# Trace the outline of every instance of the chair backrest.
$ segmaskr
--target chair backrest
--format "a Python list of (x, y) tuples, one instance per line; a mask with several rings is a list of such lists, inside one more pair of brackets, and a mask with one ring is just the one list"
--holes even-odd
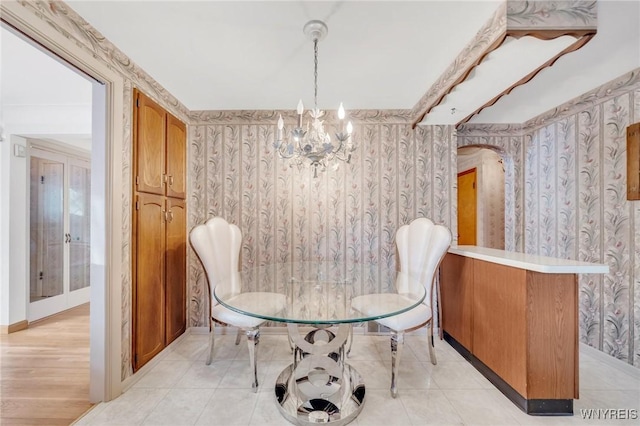
[[(190, 237), (190, 242), (204, 267), (207, 277), (213, 303), (216, 304), (213, 294), (213, 290), (219, 281), (226, 278), (228, 283), (229, 278), (239, 269), (239, 259), (241, 243), (242, 238), (240, 229), (235, 224), (231, 224), (221, 217), (213, 217), (204, 224), (198, 225), (191, 230)], [(240, 286), (240, 280), (232, 280), (233, 285)], [(225, 290), (234, 291), (239, 289), (225, 289)]]
[(427, 218), (419, 218), (414, 220), (409, 224), (401, 226), (396, 233), (396, 243), (399, 255), (400, 271), (406, 273), (423, 284), (426, 290), (425, 303), (431, 303), (433, 281), (438, 266), (450, 246), (452, 238), (451, 233), (445, 226), (435, 224)]

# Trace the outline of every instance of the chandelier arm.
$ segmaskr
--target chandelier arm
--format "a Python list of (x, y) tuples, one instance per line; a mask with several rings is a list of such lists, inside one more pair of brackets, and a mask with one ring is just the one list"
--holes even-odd
[(279, 147), (278, 149), (278, 153), (281, 158), (286, 159), (290, 159), (296, 156), (295, 152), (290, 154), (290, 153), (287, 152), (286, 147), (287, 146), (281, 145), (280, 149)]

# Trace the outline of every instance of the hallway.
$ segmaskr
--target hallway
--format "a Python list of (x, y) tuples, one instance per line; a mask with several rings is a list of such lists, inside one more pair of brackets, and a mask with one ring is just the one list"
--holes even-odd
[(92, 405), (89, 401), (89, 303), (33, 323), (25, 330), (6, 335), (0, 335), (0, 422), (3, 426), (18, 425), (68, 425), (89, 409)]

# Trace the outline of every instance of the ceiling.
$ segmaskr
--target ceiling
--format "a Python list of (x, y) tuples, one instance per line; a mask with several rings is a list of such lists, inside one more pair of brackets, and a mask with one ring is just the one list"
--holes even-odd
[(319, 45), (319, 108), (335, 109), (341, 101), (347, 109), (410, 109), (427, 90), (496, 10), (501, 1), (154, 1), (72, 1), (68, 4), (191, 110), (248, 109), (294, 109), (300, 97), (309, 106), (313, 101), (313, 45), (302, 32), (304, 24), (313, 19), (324, 20), (328, 27), (328, 35)]
[[(327, 38), (319, 43), (319, 108), (335, 109), (341, 101), (347, 109), (411, 109), (495, 11), (501, 1), (256, 1), (108, 1), (68, 0), (68, 4), (190, 110), (267, 109), (294, 109), (300, 97), (309, 107), (313, 100), (313, 47), (301, 31), (308, 19), (323, 19), (330, 29)], [(531, 81), (472, 118), (471, 122), (523, 122), (558, 105), (640, 66), (640, 1), (599, 0), (598, 32), (593, 40), (579, 50), (560, 58), (553, 67), (543, 70)], [(2, 42), (2, 102), (31, 102), (36, 93), (42, 103), (79, 102), (74, 97), (85, 89), (64, 90), (71, 97), (61, 100), (56, 90), (64, 85), (49, 83), (67, 81), (55, 75), (55, 69), (33, 64), (8, 70), (6, 63), (17, 60), (18, 52), (8, 55), (4, 36)], [(490, 55), (485, 63), (489, 70), (483, 76), (481, 64), (465, 84), (476, 78), (481, 89), (485, 83), (509, 78), (506, 67), (491, 70)], [(441, 117), (445, 117), (453, 106), (464, 112), (469, 96), (456, 96), (455, 90), (440, 108)], [(511, 43), (525, 57), (532, 51), (525, 44)], [(44, 68), (48, 78), (41, 78)], [(43, 93), (52, 98), (42, 100)]]
[(85, 150), (90, 150), (91, 142), (91, 133), (92, 83), (74, 68), (42, 51), (39, 47), (25, 40), (4, 27), (0, 27), (0, 125), (5, 126), (7, 132), (25, 137), (43, 140), (53, 140)]

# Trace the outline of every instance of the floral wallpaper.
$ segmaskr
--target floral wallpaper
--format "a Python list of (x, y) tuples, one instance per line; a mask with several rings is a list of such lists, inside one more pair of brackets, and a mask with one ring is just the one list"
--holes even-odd
[[(189, 228), (218, 215), (238, 225), (242, 232), (241, 265), (245, 268), (277, 262), (304, 260), (332, 260), (345, 263), (347, 269), (355, 269), (356, 265), (383, 265), (395, 268), (395, 232), (398, 227), (420, 216), (432, 217), (435, 222), (451, 226), (455, 217), (455, 204), (452, 200), (456, 153), (454, 129), (450, 126), (417, 127), (414, 131), (402, 116), (381, 112), (353, 112), (355, 142), (357, 147), (349, 164), (337, 162), (314, 178), (311, 168), (290, 167), (286, 160), (279, 159), (272, 148), (277, 113), (246, 112), (194, 112), (196, 121), (189, 131)], [(208, 297), (204, 273), (194, 253), (190, 250), (188, 258), (189, 326), (207, 326)]]
[(519, 0), (509, 0), (507, 3), (507, 24), (510, 29), (522, 29), (526, 28), (545, 29), (570, 28), (582, 29), (587, 28), (595, 28), (597, 24), (597, 2), (586, 0), (535, 1)]
[[(274, 158), (271, 145), (276, 111), (190, 111), (61, 0), (17, 1), (27, 15), (44, 21), (63, 37), (73, 41), (75, 51), (91, 55), (124, 78), (123, 192), (122, 255), (122, 380), (130, 376), (131, 261), (130, 250), (131, 226), (131, 89), (136, 86), (189, 125), (189, 228), (216, 213), (238, 223), (247, 237), (243, 240), (242, 256), (247, 265), (276, 260), (310, 258), (346, 260), (346, 264), (394, 262), (393, 231), (418, 216), (427, 216), (450, 227), (456, 235), (455, 175), (456, 153), (456, 132), (449, 126), (412, 127), (411, 123), (448, 89), (442, 82), (459, 79), (485, 51), (481, 48), (497, 41), (505, 24), (503, 7), (454, 62), (437, 85), (431, 88), (412, 110), (352, 111), (358, 148), (351, 165), (341, 164), (337, 170), (325, 172), (315, 181), (306, 170), (291, 169)], [(510, 250), (540, 249), (526, 240), (526, 218), (532, 213), (524, 207), (534, 194), (544, 194), (551, 179), (529, 195), (526, 191), (525, 174), (530, 167), (547, 168), (556, 179), (554, 187), (567, 190), (566, 201), (579, 208), (575, 214), (559, 220), (579, 224), (585, 229), (556, 234), (563, 242), (561, 247), (546, 241), (544, 250), (574, 250), (575, 255), (604, 259), (617, 264), (612, 277), (591, 276), (581, 281), (581, 338), (595, 346), (640, 365), (640, 329), (640, 238), (633, 225), (640, 222), (640, 203), (619, 203), (620, 178), (614, 172), (621, 159), (621, 142), (611, 144), (626, 116), (640, 122), (640, 90), (633, 75), (598, 90), (576, 103), (581, 110), (592, 104), (591, 99), (608, 99), (621, 88), (628, 93), (628, 107), (622, 97), (617, 104), (608, 104), (606, 123), (602, 104), (591, 113), (575, 113), (576, 120), (567, 120), (565, 142), (579, 133), (580, 143), (567, 146), (576, 150), (571, 164), (542, 164), (540, 154), (527, 151), (543, 138), (540, 120), (557, 121), (561, 110), (538, 117), (523, 125), (467, 127), (457, 145), (486, 144), (502, 149), (505, 167), (505, 247)], [(207, 296), (201, 268), (189, 252), (189, 326), (206, 325)], [(565, 149), (552, 140), (562, 131), (549, 128), (548, 149)], [(559, 200), (548, 200), (551, 211), (568, 211)], [(593, 2), (579, 2), (587, 7), (584, 16), (595, 19)], [(587, 222), (608, 207), (612, 212), (595, 223)], [(562, 17), (566, 24), (577, 24), (581, 17)], [(614, 219), (618, 220), (604, 230), (597, 224)], [(528, 25), (526, 18), (518, 23), (512, 19), (507, 26)], [(551, 233), (553, 216), (544, 212)], [(565, 168), (575, 179), (562, 180)], [(506, 15), (522, 13), (519, 9), (510, 8)], [(533, 18), (545, 17), (546, 8)], [(579, 132), (592, 132), (593, 140)], [(615, 257), (607, 254), (612, 246)], [(552, 6), (562, 2), (544, 2)]]
[[(609, 264), (609, 274), (579, 276), (580, 318), (580, 340), (615, 357), (640, 367), (640, 233), (636, 227), (640, 222), (640, 201), (626, 201), (626, 126), (640, 120), (640, 68), (605, 85), (518, 126), (466, 124), (458, 129), (458, 146), (484, 144), (501, 148), (508, 160), (521, 157), (523, 170), (512, 184), (523, 194), (517, 197), (506, 184), (506, 197), (516, 200), (520, 197), (524, 217), (513, 222), (518, 224), (515, 233), (521, 235), (523, 243), (521, 252)], [(519, 137), (519, 143), (514, 146), (503, 142)]]

